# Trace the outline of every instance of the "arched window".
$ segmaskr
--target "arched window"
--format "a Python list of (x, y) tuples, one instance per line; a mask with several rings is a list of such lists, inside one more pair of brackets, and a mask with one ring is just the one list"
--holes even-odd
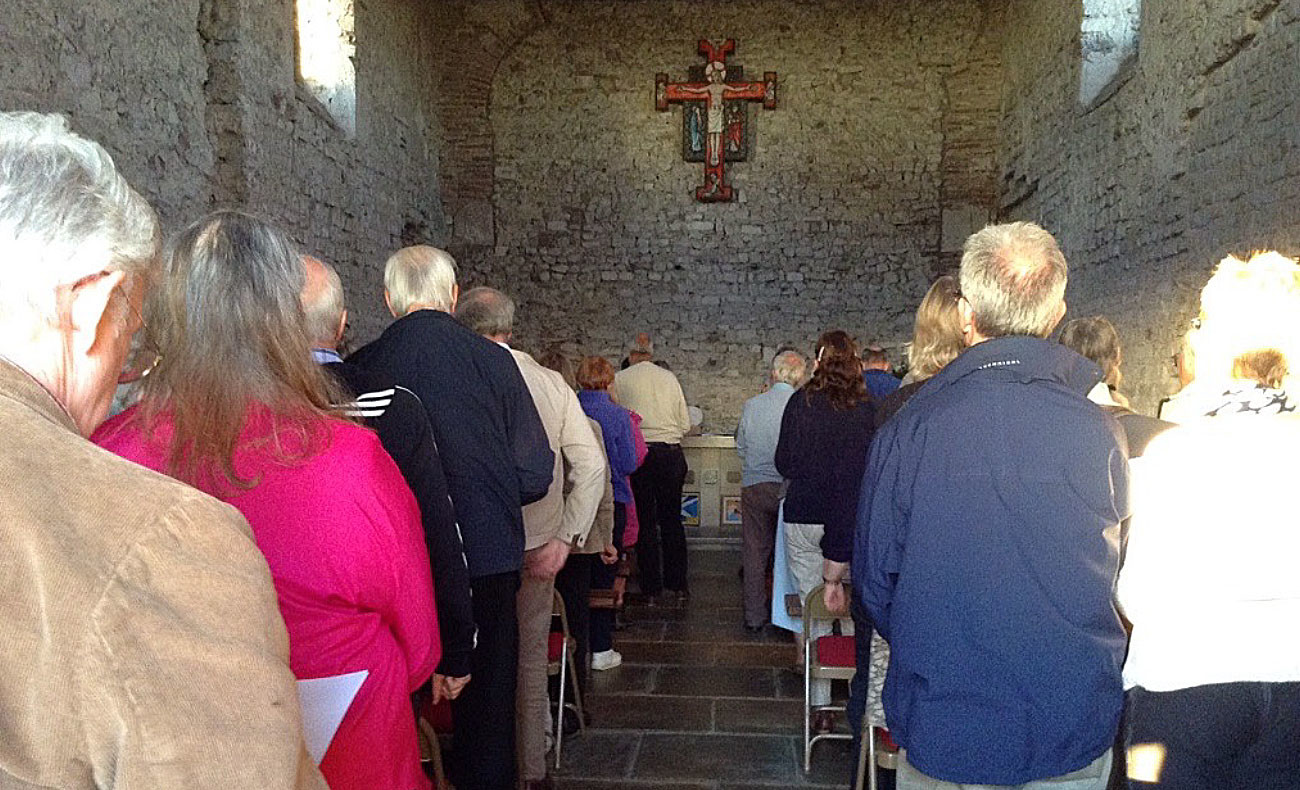
[(1130, 60), (1137, 56), (1142, 0), (1083, 0), (1084, 11), (1081, 34), (1081, 56), (1080, 103), (1086, 106), (1091, 105), (1114, 83)]
[(348, 137), (355, 135), (356, 115), (354, 9), (354, 0), (296, 0), (298, 77), (311, 94), (320, 102)]

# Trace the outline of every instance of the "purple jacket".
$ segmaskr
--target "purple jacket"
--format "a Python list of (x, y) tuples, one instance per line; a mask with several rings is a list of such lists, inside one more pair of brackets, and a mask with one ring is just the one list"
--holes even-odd
[(629, 505), (632, 501), (632, 493), (628, 477), (638, 466), (635, 449), (632, 420), (627, 409), (614, 403), (608, 392), (597, 390), (580, 390), (577, 396), (585, 414), (599, 424), (603, 433), (605, 448), (610, 465), (615, 502)]

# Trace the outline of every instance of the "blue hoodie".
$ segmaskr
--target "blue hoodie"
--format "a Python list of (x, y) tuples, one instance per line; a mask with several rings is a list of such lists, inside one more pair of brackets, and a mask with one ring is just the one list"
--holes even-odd
[(1103, 754), (1114, 742), (1123, 701), (1121, 670), (1127, 639), (1112, 599), (1119, 564), (1121, 523), (1128, 515), (1128, 470), (1122, 433), (1115, 419), (1085, 397), (1102, 374), (1096, 365), (1059, 344), (1021, 336), (993, 339), (970, 348), (925, 385), (876, 435), (864, 480), (855, 539), (853, 578), (856, 593), (893, 649), (883, 697), (890, 730), (918, 771), (955, 783), (1015, 785), (1077, 771)]

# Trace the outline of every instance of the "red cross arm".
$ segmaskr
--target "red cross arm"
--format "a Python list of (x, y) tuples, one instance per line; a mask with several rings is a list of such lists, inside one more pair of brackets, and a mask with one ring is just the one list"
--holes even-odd
[(764, 72), (764, 82), (726, 82), (726, 91), (723, 97), (728, 100), (763, 100), (765, 109), (773, 109), (775, 105), (776, 74), (772, 72)]
[(656, 90), (655, 101), (657, 110), (667, 110), (669, 102), (696, 101), (704, 100), (706, 97), (704, 93), (707, 88), (707, 83), (699, 82), (669, 83), (666, 74), (656, 74)]

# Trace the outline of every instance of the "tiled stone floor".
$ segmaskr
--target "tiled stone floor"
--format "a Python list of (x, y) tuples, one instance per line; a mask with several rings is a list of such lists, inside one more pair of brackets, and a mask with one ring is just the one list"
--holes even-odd
[(746, 790), (750, 788), (847, 788), (851, 756), (847, 740), (818, 744), (809, 775), (802, 772), (801, 727), (802, 679), (793, 671), (794, 649), (787, 633), (776, 632), (754, 637), (745, 632), (742, 625), (738, 546), (721, 545), (692, 546), (690, 557), (691, 600), (682, 607), (628, 606), (629, 628), (616, 634), (616, 648), (624, 655), (624, 666), (594, 674), (588, 700), (594, 724), (581, 733), (565, 739), (562, 768), (556, 775), (556, 785), (563, 790)]

